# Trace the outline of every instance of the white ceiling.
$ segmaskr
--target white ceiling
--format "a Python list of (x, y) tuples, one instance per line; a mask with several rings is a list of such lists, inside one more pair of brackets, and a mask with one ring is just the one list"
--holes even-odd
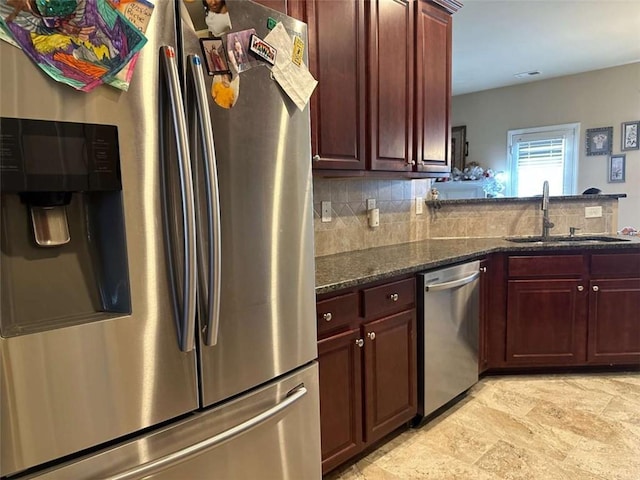
[[(489, 89), (616, 66), (640, 61), (640, 0), (462, 0), (464, 5), (453, 17), (453, 37), (452, 84), (453, 96)], [(539, 70), (541, 75), (524, 79), (514, 78), (515, 73)]]

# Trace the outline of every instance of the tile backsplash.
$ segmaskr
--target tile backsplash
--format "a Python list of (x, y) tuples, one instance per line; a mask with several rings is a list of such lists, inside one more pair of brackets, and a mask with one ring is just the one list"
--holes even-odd
[[(541, 233), (542, 213), (538, 202), (519, 201), (494, 203), (444, 203), (437, 209), (430, 205), (424, 205), (422, 214), (416, 214), (416, 198), (425, 199), (431, 186), (431, 179), (402, 180), (313, 178), (315, 254), (321, 256), (349, 251), (436, 238), (483, 237), (500, 237), (512, 235), (537, 235)], [(551, 221), (556, 224), (551, 233), (557, 235), (568, 234), (570, 226), (581, 228), (580, 233), (615, 233), (618, 208), (617, 199), (600, 197), (596, 199), (583, 199), (551, 200), (549, 210)], [(366, 199), (375, 199), (380, 212), (380, 223), (378, 227), (368, 227)], [(325, 223), (321, 221), (321, 205), (323, 201), (331, 201), (332, 221)], [(602, 217), (584, 219), (585, 206), (602, 206)]]

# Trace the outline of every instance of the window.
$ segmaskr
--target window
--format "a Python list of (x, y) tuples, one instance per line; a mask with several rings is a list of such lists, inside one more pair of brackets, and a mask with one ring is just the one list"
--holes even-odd
[(549, 181), (550, 195), (568, 195), (575, 194), (577, 182), (578, 150), (578, 144), (580, 124), (569, 124), (514, 130), (508, 131), (508, 167), (510, 178), (507, 194), (511, 196), (524, 197), (538, 195), (542, 193), (542, 185), (545, 180)]

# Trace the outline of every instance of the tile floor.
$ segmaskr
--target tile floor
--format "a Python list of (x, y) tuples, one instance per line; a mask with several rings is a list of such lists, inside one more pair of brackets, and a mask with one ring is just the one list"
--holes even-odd
[(356, 463), (326, 476), (327, 480), (393, 480), (426, 479), (449, 480), (640, 480), (640, 373), (614, 373), (610, 374), (589, 374), (502, 376), (486, 377), (470, 390), (466, 398), (421, 428), (407, 430)]

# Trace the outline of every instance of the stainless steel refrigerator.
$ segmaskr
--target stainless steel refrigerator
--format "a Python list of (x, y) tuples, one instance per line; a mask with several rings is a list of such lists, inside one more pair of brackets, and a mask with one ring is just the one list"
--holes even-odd
[[(0, 404), (0, 477), (5, 478), (82, 479), (247, 479), (251, 478), (306, 479), (321, 478), (318, 378), (316, 356), (313, 232), (309, 111), (298, 111), (262, 64), (241, 73), (240, 94), (233, 109), (218, 108), (209, 94), (213, 77), (202, 69), (200, 44), (182, 1), (157, 0), (128, 93), (104, 85), (87, 94), (54, 82), (14, 47), (0, 41), (0, 129), (1, 231)], [(283, 22), (288, 32), (306, 38), (305, 24), (248, 1), (233, 0), (233, 31), (255, 28), (257, 36), (266, 37), (268, 17)]]

